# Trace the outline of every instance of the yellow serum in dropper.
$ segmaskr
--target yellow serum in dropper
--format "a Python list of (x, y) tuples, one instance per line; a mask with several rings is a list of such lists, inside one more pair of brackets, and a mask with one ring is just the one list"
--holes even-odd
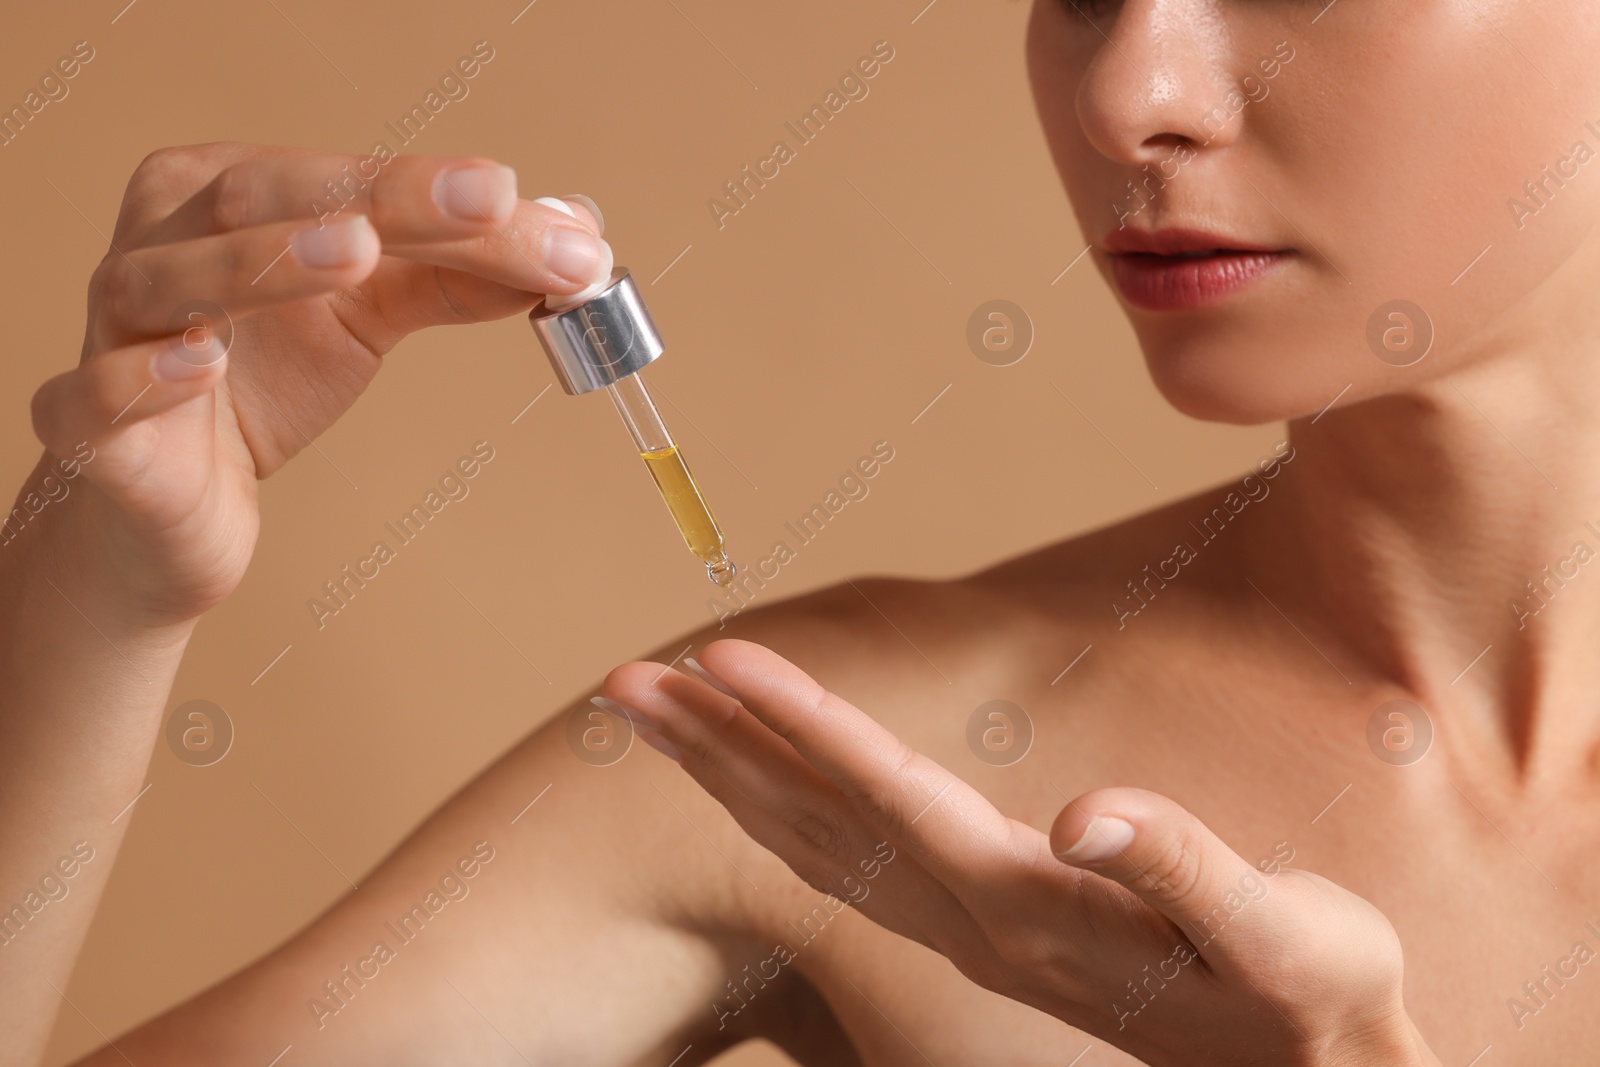
[(658, 450), (641, 452), (642, 457), (690, 551), (707, 565), (709, 577), (719, 586), (728, 586), (733, 580), (735, 567), (727, 554), (723, 536), (714, 516), (707, 505), (682, 455), (674, 444)]
[(605, 387), (628, 428), (638, 450), (690, 551), (705, 564), (709, 579), (723, 588), (732, 585), (737, 567), (727, 554), (722, 533), (681, 453), (666, 428), (642, 379), (642, 372), (635, 372)]

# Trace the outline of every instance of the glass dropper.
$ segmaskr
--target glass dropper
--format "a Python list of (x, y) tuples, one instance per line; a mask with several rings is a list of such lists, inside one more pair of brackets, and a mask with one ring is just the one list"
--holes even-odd
[(642, 379), (642, 372), (635, 372), (605, 387), (617, 409), (690, 551), (705, 563), (709, 577), (715, 584), (725, 587), (732, 583), (737, 568), (727, 555), (723, 535), (688, 466), (665, 425)]
[(640, 370), (664, 352), (664, 345), (627, 269), (615, 268), (608, 283), (566, 299), (575, 302), (551, 308), (549, 298), (530, 313), (530, 321), (566, 393), (579, 394), (603, 388), (610, 396), (690, 551), (705, 564), (710, 580), (724, 588), (732, 583), (737, 569), (727, 554), (722, 532), (642, 380)]

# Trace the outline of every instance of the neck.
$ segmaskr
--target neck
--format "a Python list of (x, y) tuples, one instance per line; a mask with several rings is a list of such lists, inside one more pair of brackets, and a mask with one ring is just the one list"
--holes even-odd
[(1581, 359), (1483, 359), (1412, 392), (1390, 395), (1290, 423), (1295, 456), (1274, 488), (1276, 499), (1242, 534), (1238, 566), (1354, 682), (1398, 687), (1483, 756), (1524, 779), (1589, 765), (1589, 752), (1600, 744), (1600, 658), (1592, 651), (1600, 628), (1600, 421), (1593, 416), (1600, 397), (1600, 375), (1572, 371), (1593, 361), (1586, 351)]

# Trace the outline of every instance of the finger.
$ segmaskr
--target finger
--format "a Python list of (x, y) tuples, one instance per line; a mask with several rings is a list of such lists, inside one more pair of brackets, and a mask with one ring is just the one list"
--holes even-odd
[(605, 222), (604, 217), (597, 203), (591, 198), (582, 194), (567, 194), (559, 198), (575, 209), (578, 217), (591, 224), (597, 234), (603, 236), (605, 228)]
[(157, 336), (174, 330), (173, 313), (187, 303), (203, 300), (225, 308), (231, 316), (242, 316), (271, 306), (348, 287), (362, 280), (377, 266), (381, 252), (379, 240), (367, 218), (357, 215), (320, 227), (298, 223), (276, 223), (177, 243), (134, 250), (124, 256), (109, 258), (96, 277), (96, 300), (102, 314), (98, 324), (116, 339)]
[(932, 947), (927, 931), (937, 931), (945, 941), (977, 927), (956, 899), (912, 859), (875, 834), (832, 785), (734, 701), (677, 672), (651, 663), (630, 663), (610, 672), (603, 687), (626, 711), (643, 717), (676, 748), (682, 767), (733, 815), (755, 840), (774, 853), (812, 887), (850, 901), (880, 925)]
[[(304, 154), (305, 150), (289, 149), (238, 142), (218, 142), (206, 144), (164, 147), (152, 151), (136, 167), (127, 184), (111, 242), (114, 246), (125, 249), (141, 246), (170, 224), (172, 215), (230, 165), (239, 161), (287, 153)], [(201, 236), (211, 230), (198, 230), (181, 237)]]
[(389, 351), (407, 335), (427, 327), (493, 321), (528, 310), (540, 298), (537, 294), (497, 283), (475, 275), (385, 255), (371, 275), (351, 291), (352, 298), (341, 314), (341, 321), (364, 347), (380, 355)]
[(476, 273), (511, 286), (541, 293), (570, 293), (609, 276), (613, 263), (609, 247), (599, 236), (602, 221), (587, 198), (572, 198), (572, 213), (518, 197), (515, 171), (482, 157), (394, 157), (383, 163), (372, 157), (296, 152), (244, 160), (225, 169), (146, 238), (144, 243), (169, 243), (280, 222), (315, 221), (319, 228), (355, 214), (368, 216), (388, 251), (433, 264)]
[(863, 840), (867, 829), (831, 784), (805, 762), (786, 744), (734, 701), (673, 670), (649, 662), (623, 665), (609, 674), (604, 688), (619, 702), (644, 714), (679, 751), (717, 774), (780, 821), (809, 853), (835, 868), (848, 867), (855, 857), (870, 854), (872, 843)]
[(35, 433), (48, 450), (58, 456), (69, 456), (81, 441), (96, 446), (161, 413), (212, 391), (222, 380), (227, 368), (226, 352), (214, 333), (199, 337), (178, 335), (96, 354), (76, 367), (45, 382), (32, 397), (32, 417)]
[(507, 285), (539, 293), (567, 295), (609, 278), (615, 262), (610, 246), (574, 214), (538, 202), (519, 200), (509, 222), (492, 225), (486, 233), (457, 239), (422, 243), (388, 243), (385, 250), (391, 254), (473, 273)]
[(1250, 943), (1277, 924), (1278, 908), (1264, 903), (1270, 891), (1269, 881), (1184, 808), (1164, 796), (1140, 789), (1110, 788), (1092, 791), (1070, 802), (1057, 818), (1050, 833), (1051, 847), (1061, 861), (1116, 881), (1162, 913), (1188, 936), (1209, 963), (1226, 965), (1248, 960)]
[[(847, 903), (886, 930), (938, 952), (947, 950), (928, 931), (936, 931), (947, 947), (956, 936), (975, 937), (978, 930), (964, 911), (939, 920), (918, 922), (905, 906), (907, 893), (888, 884), (926, 875), (910, 857), (882, 841), (871, 854), (859, 861), (863, 873), (844, 872), (817, 860), (805, 849), (784, 850), (784, 843), (793, 843), (793, 835), (783, 822), (744, 795), (693, 754), (681, 754), (680, 764), (701, 788), (728, 811), (740, 828), (755, 842), (775, 855), (808, 886), (834, 899), (819, 906), (837, 912), (839, 903)], [(801, 936), (814, 936), (812, 919), (826, 920), (814, 912), (787, 917)]]
[(942, 882), (971, 907), (985, 892), (972, 873), (1033, 858), (1034, 848), (1013, 848), (1013, 825), (985, 797), (948, 770), (906, 745), (872, 718), (825, 689), (796, 666), (760, 645), (726, 638), (706, 646), (698, 660), (701, 666), (738, 696), (744, 707), (833, 783), (880, 832), (903, 844)]
[(484, 231), (489, 224), (509, 221), (517, 201), (517, 178), (513, 169), (483, 157), (394, 156), (384, 163), (371, 156), (282, 149), (273, 154), (244, 159), (223, 168), (147, 236), (146, 243), (166, 243), (282, 221), (325, 221), (351, 214), (368, 215), (386, 243), (433, 241)]
[[(858, 882), (840, 869), (839, 864), (814, 849), (797, 845), (794, 827), (741, 792), (710, 763), (691, 750), (680, 750), (657, 725), (663, 709), (653, 707), (649, 714), (607, 697), (595, 697), (592, 701), (611, 713), (629, 719), (642, 739), (677, 762), (706, 793), (723, 806), (751, 839), (773, 853), (813, 889), (845, 900), (860, 895)], [(927, 945), (923, 933), (901, 916), (876, 904), (867, 916), (889, 929)], [(628, 673), (638, 671), (658, 673), (665, 668), (649, 663), (626, 664), (611, 673), (603, 687), (624, 692), (631, 689)], [(894, 856), (891, 848), (885, 857), (892, 862)], [(877, 862), (881, 857), (872, 856), (867, 862)]]

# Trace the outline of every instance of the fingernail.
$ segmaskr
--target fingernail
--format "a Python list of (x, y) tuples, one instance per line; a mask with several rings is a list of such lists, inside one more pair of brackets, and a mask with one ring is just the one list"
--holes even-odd
[(330, 269), (348, 266), (369, 257), (379, 241), (366, 215), (357, 215), (350, 218), (299, 230), (291, 236), (290, 247), (297, 261), (305, 266), (318, 269)]
[(578, 218), (576, 212), (562, 198), (548, 197), (537, 197), (533, 202), (562, 212), (572, 218)]
[(590, 698), (591, 703), (614, 716), (627, 719), (637, 727), (647, 727), (651, 729), (658, 729), (653, 721), (642, 712), (629, 706), (603, 696), (595, 696)]
[(604, 217), (596, 202), (591, 198), (582, 194), (569, 194), (560, 198), (565, 201), (575, 201), (582, 204), (594, 217), (599, 231), (603, 236), (605, 226)]
[[(587, 282), (586, 287), (579, 292), (567, 295), (551, 294), (546, 297), (545, 308), (551, 311), (560, 311), (584, 302), (603, 291), (609, 283), (614, 262), (611, 250), (607, 243), (600, 241), (601, 259), (588, 269), (589, 273), (582, 276), (563, 270), (552, 263), (552, 267), (557, 273), (574, 281)], [(541, 197), (532, 201), (562, 212), (572, 218), (579, 218), (576, 212), (563, 198)], [(603, 219), (594, 207), (598, 224), (603, 232)], [(553, 248), (547, 243), (547, 259), (553, 255)], [(585, 202), (592, 204), (587, 197), (582, 197)]]
[(1134, 827), (1127, 821), (1114, 817), (1093, 817), (1080, 839), (1069, 848), (1056, 854), (1062, 859), (1084, 862), (1097, 862), (1107, 860), (1125, 850), (1133, 841), (1135, 834)]
[(604, 217), (594, 200), (582, 194), (570, 194), (562, 198), (548, 197), (536, 198), (533, 202), (558, 210), (574, 218), (580, 218), (569, 202), (581, 203), (593, 215), (599, 232), (603, 234), (605, 226)]
[(684, 662), (691, 669), (704, 681), (715, 689), (736, 700), (742, 699), (729, 686), (711, 673), (692, 657), (685, 657)]
[(150, 361), (150, 372), (156, 380), (169, 382), (193, 379), (208, 373), (209, 368), (225, 356), (226, 352), (217, 336), (210, 335), (198, 344), (190, 344), (180, 338), (175, 338), (155, 351)]
[(651, 719), (642, 712), (629, 706), (602, 696), (591, 697), (591, 703), (615, 716), (627, 719), (631, 724), (636, 735), (653, 748), (677, 762), (681, 763), (682, 759), (681, 751), (661, 734), (659, 729)]
[(546, 233), (544, 253), (546, 264), (550, 271), (573, 283), (587, 286), (601, 281), (601, 267), (609, 276), (611, 255), (609, 248), (603, 240), (585, 230), (562, 226), (549, 228)]
[(508, 218), (514, 212), (517, 196), (517, 181), (514, 169), (501, 165), (477, 165), (441, 172), (435, 178), (432, 189), (433, 201), (444, 213), (461, 218), (476, 220)]

